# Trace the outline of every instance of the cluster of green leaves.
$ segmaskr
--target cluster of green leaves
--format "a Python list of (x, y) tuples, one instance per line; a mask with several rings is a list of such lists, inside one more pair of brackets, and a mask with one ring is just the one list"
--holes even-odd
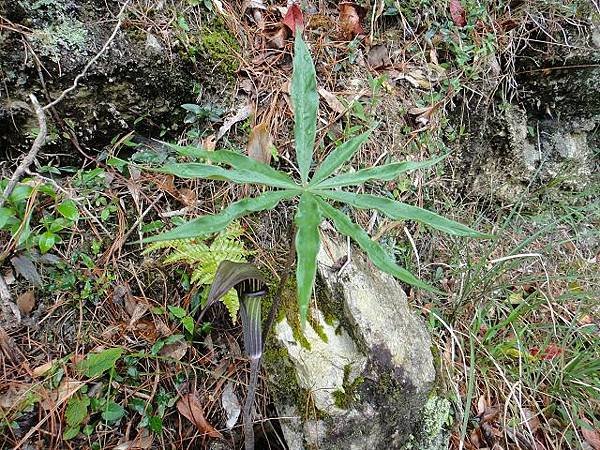
[[(200, 238), (166, 240), (149, 245), (145, 250), (145, 254), (163, 249), (168, 249), (168, 253), (162, 259), (163, 264), (174, 264), (183, 263), (193, 268), (190, 283), (202, 288), (202, 300), (205, 304), (209, 289), (216, 275), (218, 266), (222, 261), (243, 262), (251, 252), (245, 249), (244, 244), (240, 238), (243, 233), (242, 227), (237, 223), (232, 223), (214, 237), (210, 243)], [(231, 289), (220, 299), (228, 310), (233, 321), (235, 322), (239, 308), (239, 300), (235, 289)], [(190, 324), (185, 322), (189, 322), (187, 313), (171, 306), (169, 311), (182, 321), (185, 329), (193, 333), (193, 323), (190, 331)]]
[[(72, 228), (79, 218), (79, 211), (74, 201), (69, 199), (60, 199), (52, 185), (44, 183), (39, 183), (27, 179), (17, 185), (0, 210), (0, 231), (8, 231), (15, 241), (18, 249), (30, 249), (37, 246), (41, 253), (46, 253), (62, 240), (59, 232), (63, 230)], [(45, 197), (53, 202), (53, 208), (45, 208), (40, 212), (35, 209), (44, 203)], [(9, 180), (1, 180), (0, 185), (0, 192), (4, 190)]]
[[(317, 255), (320, 247), (319, 224), (326, 219), (330, 220), (340, 233), (353, 239), (367, 254), (373, 263), (382, 270), (413, 286), (428, 290), (435, 290), (401, 266), (376, 241), (333, 204), (341, 202), (357, 209), (375, 209), (393, 220), (415, 220), (441, 231), (460, 236), (482, 237), (481, 233), (427, 210), (384, 197), (342, 190), (346, 187), (356, 188), (372, 180), (389, 181), (408, 171), (429, 167), (440, 161), (441, 157), (419, 162), (408, 161), (392, 163), (345, 173), (340, 170), (369, 138), (370, 130), (345, 142), (331, 152), (310, 177), (316, 134), (318, 99), (315, 68), (308, 49), (300, 34), (296, 33), (291, 93), (295, 122), (294, 130), (296, 157), (300, 180), (296, 181), (286, 174), (233, 151), (208, 151), (194, 147), (172, 146), (180, 155), (204, 162), (168, 163), (157, 169), (162, 172), (185, 178), (198, 178), (222, 180), (243, 184), (258, 184), (275, 188), (254, 198), (245, 198), (232, 204), (217, 214), (199, 217), (162, 234), (145, 239), (145, 242), (191, 238), (213, 234), (222, 230), (235, 219), (255, 212), (272, 209), (281, 201), (299, 199), (294, 221), (297, 228), (296, 240), (297, 264), (296, 270), (297, 292), (301, 321), (305, 323), (317, 267)], [(220, 164), (229, 165), (229, 169), (221, 168)]]

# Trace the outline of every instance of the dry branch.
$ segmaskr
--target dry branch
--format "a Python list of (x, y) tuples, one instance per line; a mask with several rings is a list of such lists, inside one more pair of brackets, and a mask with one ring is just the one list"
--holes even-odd
[(0, 199), (0, 207), (2, 207), (7, 199), (11, 194), (20, 179), (26, 172), (36, 157), (39, 151), (46, 141), (47, 131), (46, 117), (35, 95), (30, 94), (30, 98), (38, 121), (39, 128), (39, 132), (29, 152), (16, 169), (8, 183)]

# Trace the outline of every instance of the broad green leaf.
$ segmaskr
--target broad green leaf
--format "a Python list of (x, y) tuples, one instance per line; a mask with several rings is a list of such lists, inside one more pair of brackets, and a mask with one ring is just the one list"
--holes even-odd
[(105, 410), (102, 413), (102, 417), (105, 421), (110, 422), (115, 422), (119, 420), (124, 416), (126, 412), (124, 408), (120, 405), (114, 402), (115, 401), (110, 401), (107, 405)]
[(285, 173), (278, 171), (267, 165), (242, 154), (232, 151), (223, 150), (209, 151), (190, 146), (183, 147), (170, 144), (168, 145), (182, 155), (209, 161), (220, 164), (226, 164), (246, 174), (248, 172), (254, 176), (252, 183), (263, 184), (286, 189), (291, 189), (298, 188), (298, 185)]
[(148, 425), (149, 429), (155, 433), (161, 433), (163, 428), (163, 425), (161, 417), (157, 416), (150, 416), (148, 419)]
[(75, 427), (70, 427), (65, 430), (62, 437), (64, 441), (67, 441), (74, 438), (78, 435), (80, 430), (78, 425)]
[(414, 220), (423, 223), (441, 231), (458, 236), (479, 237), (486, 237), (487, 235), (478, 232), (460, 223), (451, 220), (425, 209), (403, 203), (390, 199), (373, 195), (363, 194), (359, 194), (341, 191), (318, 191), (318, 194), (331, 199), (346, 203), (356, 208), (363, 209), (375, 209), (395, 220)]
[(340, 167), (346, 162), (350, 160), (355, 153), (368, 139), (371, 134), (371, 130), (368, 131), (345, 142), (340, 145), (330, 153), (319, 167), (311, 180), (311, 184), (316, 184), (322, 181), (331, 175), (334, 171)]
[(118, 347), (112, 348), (96, 353), (88, 354), (85, 360), (78, 365), (78, 369), (88, 377), (96, 377), (108, 370), (115, 367), (116, 362), (123, 353), (123, 348)]
[(180, 319), (184, 318), (187, 314), (186, 310), (180, 307), (174, 306), (169, 305), (168, 308), (171, 314), (177, 318)]
[(181, 319), (181, 322), (183, 326), (189, 333), (193, 335), (194, 333), (194, 319), (190, 316), (186, 316)]
[(425, 168), (432, 166), (444, 159), (446, 155), (423, 161), (408, 161), (388, 164), (371, 168), (363, 169), (350, 173), (341, 174), (318, 183), (317, 188), (322, 189), (327, 189), (335, 187), (352, 186), (359, 185), (371, 180), (389, 181), (396, 178), (401, 174), (413, 170)]
[(316, 75), (313, 62), (306, 44), (302, 38), (301, 33), (296, 33), (294, 50), (293, 67), (293, 74), (291, 84), (291, 97), (294, 113), (294, 129), (296, 157), (302, 182), (307, 182), (312, 159), (315, 142), (318, 105), (318, 95), (316, 85)]
[(340, 233), (353, 239), (367, 254), (369, 258), (378, 268), (408, 284), (430, 291), (436, 292), (438, 291), (426, 283), (420, 280), (407, 270), (399, 266), (385, 251), (380, 244), (372, 240), (368, 234), (360, 227), (354, 223), (344, 214), (323, 200), (318, 198), (319, 206), (325, 216), (333, 221), (335, 227)]
[(2, 229), (7, 224), (13, 223), (13, 222), (17, 220), (16, 217), (16, 212), (14, 209), (5, 207), (0, 207), (0, 229)]
[(244, 199), (230, 205), (218, 214), (212, 215), (206, 215), (190, 221), (164, 233), (146, 238), (142, 242), (146, 243), (167, 240), (184, 239), (207, 235), (221, 231), (234, 220), (250, 213), (274, 208), (280, 201), (294, 197), (298, 193), (295, 191), (287, 190), (266, 192), (257, 197)]
[(296, 279), (297, 285), (299, 310), (302, 324), (306, 321), (308, 309), (317, 268), (317, 256), (320, 245), (319, 225), (321, 221), (320, 211), (315, 197), (309, 193), (304, 193), (301, 197), (296, 215), (294, 219), (297, 228), (297, 232), (295, 240), (297, 257)]
[(8, 199), (12, 204), (16, 206), (21, 202), (29, 198), (33, 191), (32, 187), (26, 184), (18, 183), (14, 188), (11, 194)]
[(65, 413), (65, 418), (66, 422), (69, 427), (78, 427), (83, 421), (86, 417), (88, 413), (88, 407), (90, 404), (90, 398), (85, 395), (75, 395), (69, 399)]
[(57, 211), (64, 217), (68, 220), (75, 222), (79, 217), (79, 212), (77, 206), (73, 200), (65, 200), (57, 207)]
[(60, 241), (60, 237), (54, 233), (47, 231), (38, 237), (38, 245), (41, 253), (44, 254), (54, 247), (56, 243)]

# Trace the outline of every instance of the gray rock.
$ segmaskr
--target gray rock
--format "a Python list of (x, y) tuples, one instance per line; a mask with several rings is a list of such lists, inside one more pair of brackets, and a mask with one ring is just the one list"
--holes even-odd
[[(283, 423), (284, 433), (292, 449), (317, 447), (321, 449), (398, 449), (421, 442), (419, 436), (424, 426), (422, 413), (435, 378), (430, 339), (422, 321), (411, 311), (405, 294), (396, 280), (378, 270), (361, 253), (353, 252), (350, 262), (341, 272), (330, 269), (346, 253), (346, 246), (325, 238), (319, 256), (320, 285), (318, 289), (319, 309), (314, 309), (312, 324), (307, 324), (304, 333), (308, 346), (302, 346), (294, 336), (294, 329), (285, 318), (275, 327), (275, 343), (287, 353), (286, 367), (293, 372), (298, 392), (306, 392), (306, 397), (291, 405), (289, 396), (278, 396), (276, 379), (273, 391), (281, 414), (305, 419)], [(266, 357), (267, 374), (281, 371), (283, 366), (272, 367)], [(309, 410), (301, 411), (304, 405), (310, 405)]]

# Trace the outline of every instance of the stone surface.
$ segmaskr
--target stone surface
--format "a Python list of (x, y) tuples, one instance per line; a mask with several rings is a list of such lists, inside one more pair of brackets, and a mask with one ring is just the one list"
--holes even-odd
[[(346, 252), (346, 246), (324, 237), (319, 257), (320, 284), (318, 290), (318, 307), (322, 309), (313, 311), (313, 326), (307, 323), (304, 333), (310, 349), (301, 346), (295, 338), (292, 326), (284, 319), (276, 325), (275, 343), (285, 350), (297, 390), (307, 393), (304, 398), (300, 397), (296, 404), (290, 404), (290, 396), (277, 396), (278, 381), (274, 383), (274, 395), (278, 402), (277, 408), (286, 415), (303, 417), (303, 421), (292, 421), (281, 424), (291, 449), (313, 448), (328, 449), (398, 449), (421, 442), (419, 437), (424, 426), (422, 414), (435, 378), (435, 372), (430, 348), (431, 342), (424, 325), (408, 305), (406, 296), (396, 280), (378, 270), (359, 253), (354, 251), (348, 264), (340, 272), (330, 269)], [(269, 373), (275, 373), (282, 366), (269, 368), (269, 357), (265, 362)]]

